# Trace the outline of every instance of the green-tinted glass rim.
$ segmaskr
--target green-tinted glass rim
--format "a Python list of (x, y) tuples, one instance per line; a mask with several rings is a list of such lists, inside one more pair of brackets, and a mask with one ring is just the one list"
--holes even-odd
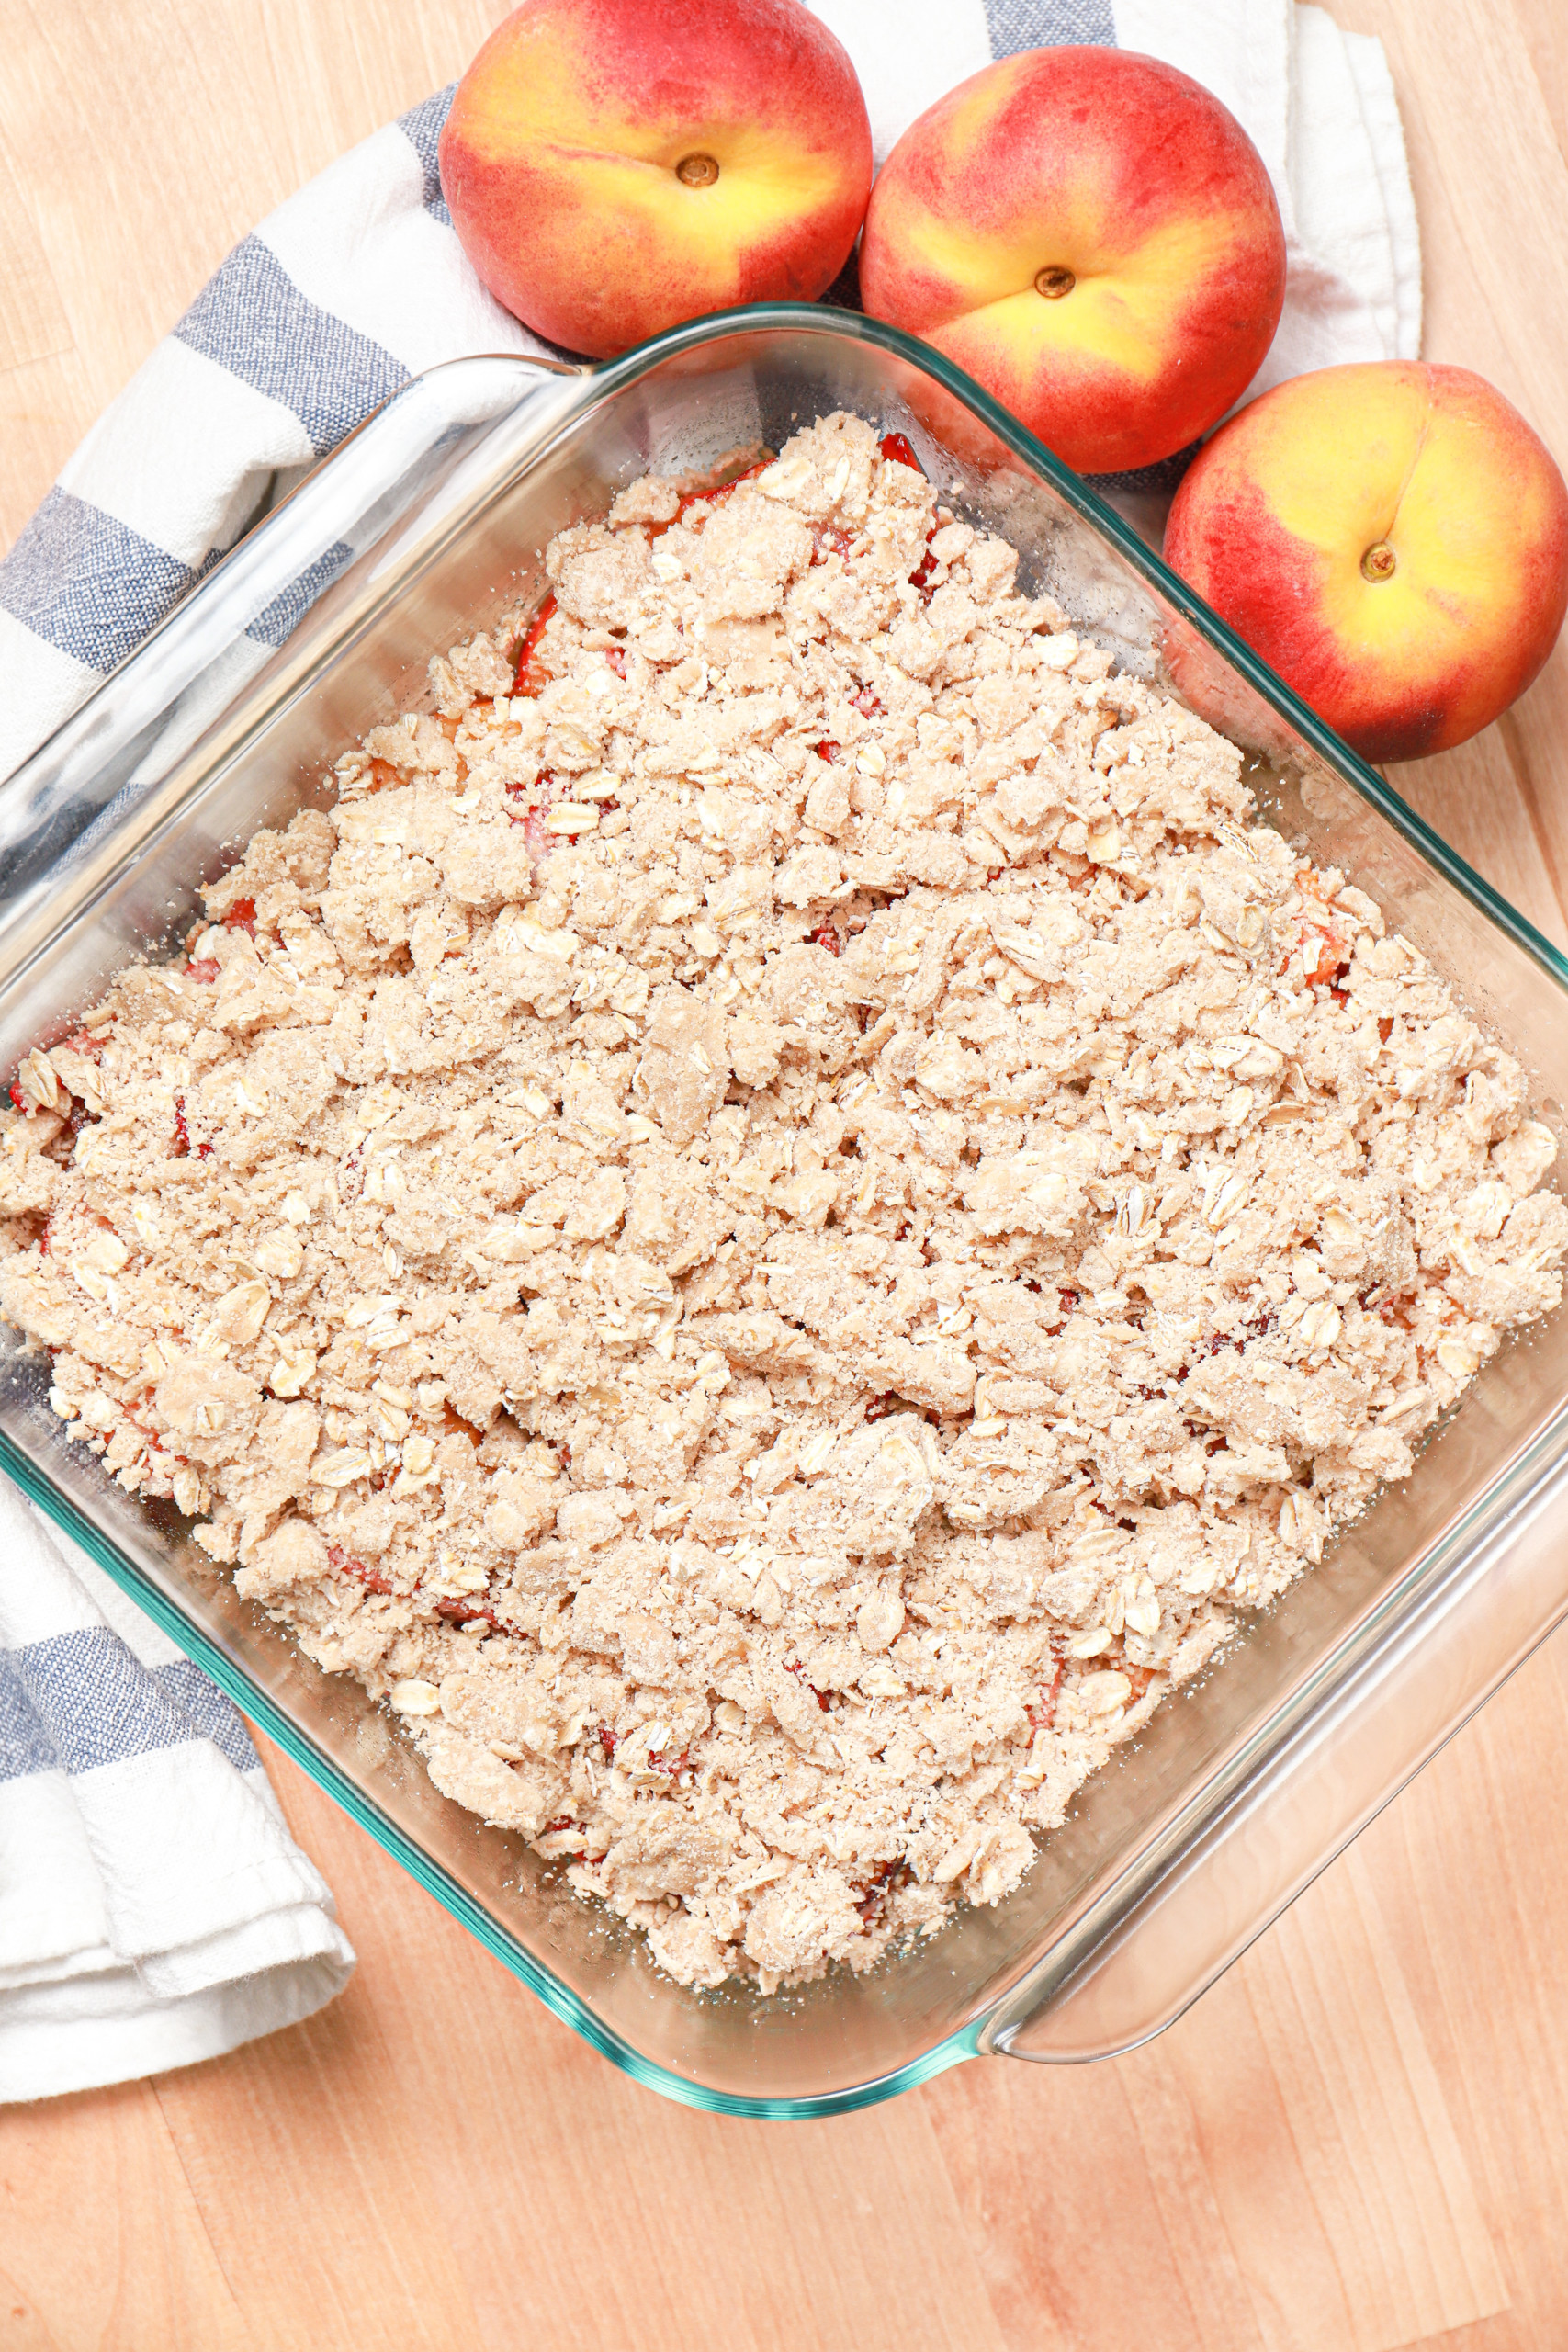
[[(698, 2110), (742, 2118), (807, 2120), (855, 2111), (921, 2084), (981, 2051), (988, 2018), (984, 2013), (901, 2068), (844, 2090), (802, 2097), (750, 2097), (710, 2088), (647, 2058), (607, 2027), (583, 2000), (535, 1957), (342, 1771), (336, 1762), (260, 1688), (0, 1430), (0, 1470), (14, 1479), (283, 1750), (556, 2016), (638, 2083)], [(821, 304), (787, 301), (735, 308), (677, 327), (611, 361), (582, 369), (583, 408), (648, 374), (669, 359), (731, 334), (771, 331), (844, 336), (876, 346), (928, 375), (971, 412), (1124, 559), (1336, 773), (1373, 807), (1438, 870), (1566, 989), (1568, 959), (1463, 860), (1151, 550), (1107, 502), (944, 356), (886, 322)], [(577, 407), (559, 419), (558, 431), (570, 430), (582, 412)], [(510, 353), (499, 356), (527, 371), (528, 360)], [(310, 477), (295, 490), (289, 502), (309, 495)]]

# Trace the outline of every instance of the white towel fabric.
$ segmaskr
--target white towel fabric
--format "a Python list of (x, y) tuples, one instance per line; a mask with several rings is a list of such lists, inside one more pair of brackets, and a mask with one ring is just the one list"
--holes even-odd
[[(0, 1483), (0, 2098), (78, 2087), (210, 2054), (310, 2012), (339, 1989), (354, 1962), (319, 1876), (288, 1839), (239, 1717), (83, 1556)], [(335, 163), (242, 243), (81, 446), (0, 568), (0, 778), (11, 775), (243, 532), (265, 496), (286, 490), (413, 373), (464, 354), (544, 349), (491, 299), (464, 257), (440, 192), (435, 146), (452, 94), (439, 93)], [(917, 114), (991, 58), (1045, 44), (1082, 40), (1156, 54), (1213, 88), (1247, 127), (1270, 172), (1286, 225), (1290, 261), (1285, 316), (1254, 392), (1311, 367), (1417, 354), (1420, 330), (1420, 254), (1398, 113), (1381, 43), (1341, 32), (1321, 9), (1287, 0), (818, 0), (818, 11), (846, 43), (866, 92), (878, 162)], [(283, 638), (353, 550), (333, 548), (249, 625), (254, 668)]]
[(0, 2102), (86, 2088), (205, 2059), (312, 2014), (344, 1988), (355, 1962), (323, 1880), (290, 1838), (241, 1716), (216, 1686), (12, 1486), (0, 1480)]

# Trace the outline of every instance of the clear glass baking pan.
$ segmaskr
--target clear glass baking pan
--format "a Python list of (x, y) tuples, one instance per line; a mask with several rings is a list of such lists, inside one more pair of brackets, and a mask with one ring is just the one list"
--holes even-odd
[[(718, 480), (814, 416), (844, 408), (909, 437), (953, 506), (1021, 548), (1025, 574), (1127, 667), (1155, 678), (1175, 659), (1186, 695), (1251, 752), (1263, 808), (1315, 861), (1342, 866), (1447, 975), (1529, 1072), (1536, 1113), (1561, 1132), (1568, 1063), (1568, 966), (1179, 584), (1111, 510), (956, 370), (887, 326), (819, 307), (784, 305), (709, 318), (590, 372), (474, 358), (414, 380), (258, 526), (0, 795), (0, 1077), (32, 1046), (63, 1036), (117, 967), (169, 950), (196, 910), (196, 892), (259, 828), (323, 797), (322, 774), (354, 738), (423, 695), (426, 659), (541, 589), (545, 543), (645, 469)], [(352, 1681), (321, 1674), (200, 1552), (173, 1509), (133, 1502), (65, 1438), (47, 1405), (49, 1363), (0, 1327), (0, 1462), (234, 1698), (551, 2008), (639, 2079), (683, 2101), (735, 2114), (818, 2115), (881, 2098), (975, 2053), (1077, 2060), (1123, 2050), (1176, 2018), (1568, 1611), (1568, 1548), (1555, 1535), (1568, 1462), (1568, 1319), (1560, 1313), (1498, 1352), (1401, 1486), (1386, 1491), (1312, 1573), (1251, 1624), (1201, 1687), (1176, 1697), (1083, 1795), (1017, 1893), (859, 1980), (843, 1972), (796, 1994), (693, 1993), (663, 1978), (636, 1935), (570, 1896), (557, 1870), (438, 1795), (385, 1714)]]

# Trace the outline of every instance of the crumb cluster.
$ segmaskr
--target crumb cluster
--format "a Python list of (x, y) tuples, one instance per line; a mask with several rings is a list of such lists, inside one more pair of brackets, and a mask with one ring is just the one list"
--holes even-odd
[(337, 764), (335, 806), (255, 838), (174, 965), (128, 968), (72, 1037), (22, 1064), (0, 1155), (0, 1310), (53, 1353), (53, 1407), (127, 1487), (198, 1517), (197, 1540), (321, 1662), (390, 1702), (445, 1792), (570, 1864), (571, 1883), (645, 1928), (659, 1961), (684, 1982), (796, 1983), (1012, 1890), (1079, 1783), (1390, 1478), (1509, 1328), (1557, 1303), (1568, 1211), (1540, 1187), (1555, 1147), (1528, 1114), (1522, 1076), (1364, 895), (1257, 822), (1235, 749), (1016, 590), (1014, 551), (944, 513), (904, 447), (838, 415), (724, 492), (693, 497), (649, 478), (551, 545), (545, 615), (432, 662), (433, 708), (378, 729)]

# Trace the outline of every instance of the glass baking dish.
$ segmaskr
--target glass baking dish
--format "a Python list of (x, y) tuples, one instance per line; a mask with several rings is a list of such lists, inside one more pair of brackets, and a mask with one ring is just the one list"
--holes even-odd
[[(954, 368), (887, 326), (819, 307), (784, 304), (705, 319), (592, 371), (479, 357), (415, 379), (255, 527), (0, 795), (0, 1069), (66, 1034), (117, 967), (170, 950), (196, 910), (196, 892), (256, 831), (323, 797), (322, 774), (354, 738), (424, 696), (426, 659), (542, 589), (545, 542), (646, 469), (717, 481), (817, 415), (843, 408), (908, 436), (951, 505), (1021, 548), (1025, 575), (1127, 668), (1157, 680), (1177, 665), (1184, 695), (1247, 749), (1261, 808), (1311, 858), (1343, 867), (1447, 975), (1529, 1073), (1536, 1114), (1562, 1132), (1568, 1057), (1568, 966), (1166, 571), (1122, 520)], [(1399, 1485), (1087, 1788), (1016, 1894), (861, 1979), (843, 1971), (796, 1993), (690, 1992), (660, 1974), (638, 1937), (571, 1896), (554, 1868), (435, 1793), (420, 1761), (355, 1683), (317, 1670), (200, 1551), (173, 1508), (134, 1502), (67, 1439), (48, 1407), (49, 1363), (0, 1328), (0, 1462), (291, 1755), (557, 2013), (640, 2080), (689, 2104), (752, 2116), (818, 2115), (876, 2100), (975, 2053), (1077, 2060), (1123, 2050), (1176, 2018), (1568, 1611), (1568, 1548), (1552, 1539), (1568, 1464), (1568, 1320), (1561, 1312), (1501, 1350)]]

